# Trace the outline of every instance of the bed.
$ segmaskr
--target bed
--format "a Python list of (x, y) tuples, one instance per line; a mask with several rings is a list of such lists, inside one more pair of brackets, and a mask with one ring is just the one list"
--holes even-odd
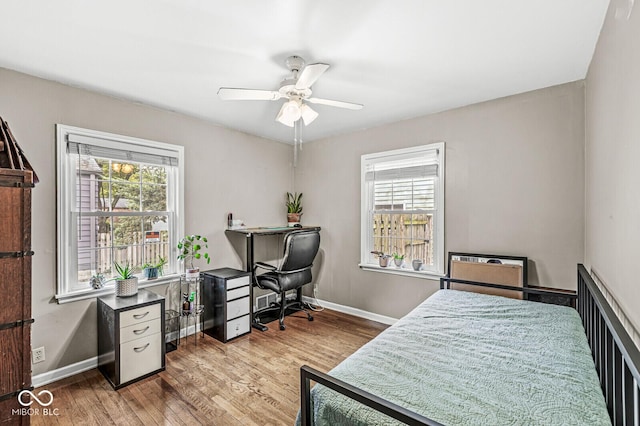
[[(306, 366), (301, 367), (301, 409), (298, 422), (303, 425), (369, 425), (398, 423), (436, 425), (520, 424), (579, 425), (622, 424), (638, 426), (640, 396), (639, 353), (584, 267), (579, 264), (577, 309), (503, 297), (447, 289), (451, 282), (500, 288), (505, 286), (446, 278), (441, 281), (442, 289), (327, 374)], [(539, 294), (544, 290), (521, 287), (515, 291)], [(311, 381), (318, 383), (311, 390)]]

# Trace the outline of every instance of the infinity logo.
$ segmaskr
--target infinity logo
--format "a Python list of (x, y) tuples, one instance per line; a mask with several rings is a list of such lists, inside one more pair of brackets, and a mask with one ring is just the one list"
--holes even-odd
[[(42, 406), (47, 407), (53, 403), (53, 396), (51, 392), (47, 390), (43, 390), (39, 392), (37, 396), (32, 392), (28, 390), (22, 390), (18, 395), (18, 402), (23, 406), (29, 406), (34, 402), (30, 400), (26, 402), (23, 402), (22, 397), (24, 394), (28, 394), (36, 401)], [(42, 394), (48, 395), (50, 399), (47, 403), (42, 401), (37, 397), (43, 395)]]

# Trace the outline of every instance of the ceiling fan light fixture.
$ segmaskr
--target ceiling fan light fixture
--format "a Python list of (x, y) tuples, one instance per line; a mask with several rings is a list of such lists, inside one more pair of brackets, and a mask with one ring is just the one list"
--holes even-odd
[(301, 115), (305, 125), (309, 125), (310, 124), (317, 118), (319, 114), (306, 104), (302, 104), (300, 107)]
[(300, 106), (300, 102), (296, 100), (291, 100), (284, 103), (277, 116), (276, 119), (279, 122), (290, 127), (293, 127), (294, 123), (301, 118), (302, 112)]

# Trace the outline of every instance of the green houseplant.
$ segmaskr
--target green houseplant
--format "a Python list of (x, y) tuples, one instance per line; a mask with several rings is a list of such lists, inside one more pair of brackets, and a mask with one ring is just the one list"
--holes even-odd
[(138, 277), (134, 275), (134, 268), (130, 267), (128, 261), (124, 266), (119, 264), (118, 262), (114, 262), (114, 268), (116, 273), (115, 282), (115, 296), (122, 297), (132, 296), (138, 293)]
[(166, 258), (159, 256), (157, 263), (146, 263), (142, 266), (144, 275), (148, 280), (156, 279), (163, 274), (163, 268), (166, 263)]
[(393, 257), (395, 265), (398, 267), (401, 267), (404, 261), (405, 256), (404, 254), (400, 255), (400, 254), (396, 252), (397, 253), (393, 253), (392, 257)]
[(178, 254), (177, 258), (185, 263), (185, 270), (186, 278), (197, 278), (199, 275), (199, 267), (194, 267), (193, 263), (194, 259), (199, 259), (204, 258), (209, 265), (211, 259), (208, 253), (203, 249), (208, 249), (208, 242), (207, 238), (196, 234), (186, 236), (177, 244)]
[(300, 218), (302, 214), (302, 210), (301, 199), (303, 195), (302, 193), (293, 193), (287, 192), (287, 199), (286, 203), (287, 209), (287, 218), (288, 226), (292, 227), (300, 223)]

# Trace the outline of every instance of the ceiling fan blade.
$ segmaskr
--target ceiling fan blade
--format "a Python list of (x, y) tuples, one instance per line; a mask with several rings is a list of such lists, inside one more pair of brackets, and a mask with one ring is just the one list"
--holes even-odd
[(283, 95), (277, 91), (251, 89), (233, 88), (221, 87), (218, 91), (218, 96), (223, 100), (279, 100)]
[(329, 68), (329, 64), (319, 63), (311, 64), (304, 67), (297, 80), (295, 88), (298, 89), (303, 89), (311, 87), (324, 72)]
[(309, 98), (305, 100), (314, 104), (319, 104), (337, 107), (349, 109), (354, 110), (359, 110), (363, 108), (363, 105), (354, 103), (340, 101), (332, 100), (317, 98)]

